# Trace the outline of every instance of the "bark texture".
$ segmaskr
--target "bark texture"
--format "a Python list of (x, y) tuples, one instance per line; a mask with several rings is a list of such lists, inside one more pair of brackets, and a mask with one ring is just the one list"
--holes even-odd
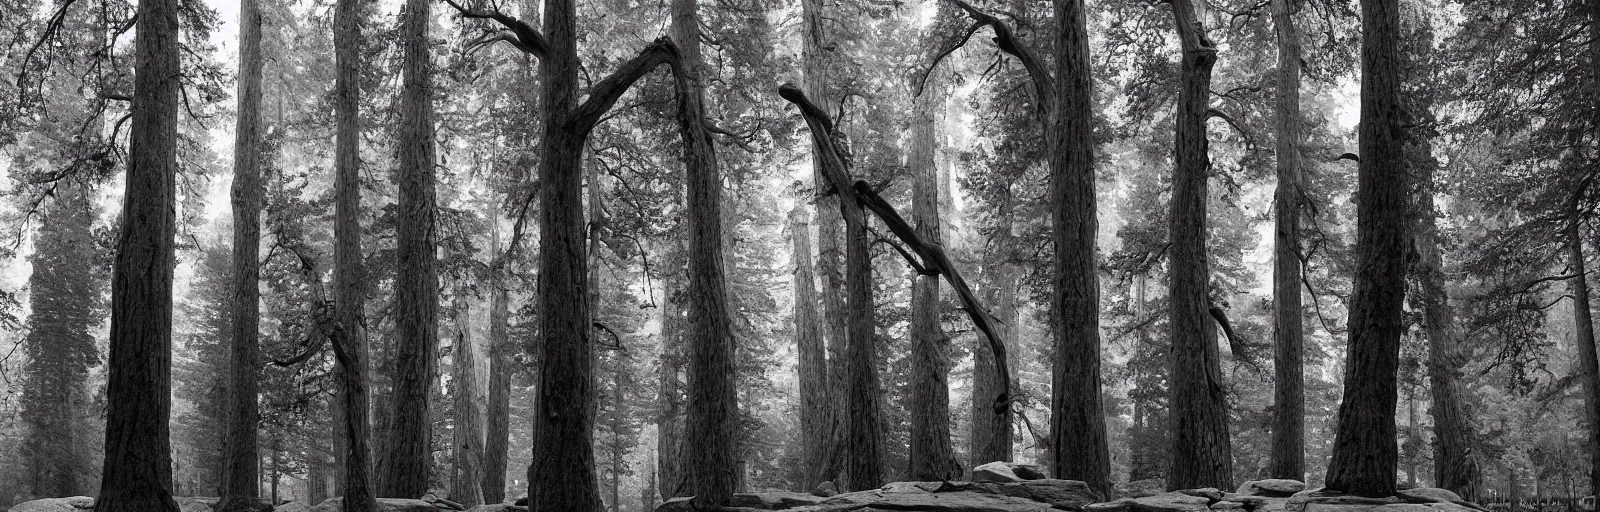
[[(1580, 371), (1585, 375), (1582, 379), (1585, 419), (1589, 427), (1587, 433), (1591, 458), (1600, 461), (1600, 445), (1596, 445), (1596, 441), (1600, 441), (1600, 371), (1600, 361), (1597, 357), (1591, 305), (1579, 216), (1580, 201), (1587, 188), (1593, 185), (1586, 179), (1568, 202), (1569, 220), (1564, 230), (1569, 258), (1570, 274), (1574, 276), (1568, 282), (1573, 300), (1574, 330), (1578, 346)], [(1591, 477), (1595, 476), (1600, 469), (1592, 470)]]
[[(848, 335), (844, 293), (845, 287), (841, 245), (843, 225), (838, 194), (829, 193), (831, 186), (823, 168), (823, 158), (817, 148), (812, 147), (813, 166), (812, 185), (814, 189), (817, 233), (815, 272), (819, 281), (824, 331), (827, 349), (829, 406), (822, 421), (830, 430), (824, 452), (823, 480), (839, 479), (848, 451), (848, 422), (844, 415), (849, 411), (846, 354)], [(837, 108), (836, 96), (826, 80), (830, 70), (827, 14), (822, 0), (802, 0), (802, 64), (803, 86), (825, 112), (834, 112)]]
[(254, 509), (258, 496), (258, 426), (260, 419), (258, 404), (259, 349), (260, 213), (262, 209), (261, 146), (262, 55), (261, 42), (262, 19), (257, 0), (242, 0), (240, 4), (238, 100), (231, 202), (233, 215), (230, 374), (227, 432), (224, 437), (222, 486), (218, 509), (225, 512)]
[(1056, 321), (1051, 431), (1064, 434), (1052, 436), (1052, 466), (1057, 478), (1084, 481), (1103, 497), (1111, 497), (1110, 459), (1101, 389), (1099, 319), (1099, 274), (1096, 261), (1097, 209), (1095, 178), (1091, 69), (1084, 0), (1055, 0), (1054, 17), (1060, 21), (1055, 40), (1056, 61), (1049, 144), (1051, 151), (1052, 238), (1057, 254), (1054, 271)]
[[(1590, 465), (1590, 494), (1600, 494), (1600, 364), (1593, 352), (1593, 342), (1584, 346), (1587, 353), (1581, 355), (1586, 375), (1590, 377), (1584, 382), (1586, 400), (1585, 405), (1589, 427)], [(1588, 45), (1591, 86), (1600, 89), (1600, 0), (1591, 0), (1587, 3), (1589, 18), (1590, 36)], [(1596, 111), (1592, 129), (1596, 134), (1600, 134), (1600, 111)]]
[[(974, 338), (973, 353), (974, 365), (969, 468), (989, 462), (1013, 460), (1013, 411), (1009, 406), (1000, 414), (995, 414), (993, 398), (1007, 390), (1006, 378), (995, 363), (994, 354), (989, 348), (991, 341), (980, 335)], [(1001, 343), (1014, 343), (1019, 319), (1016, 306), (1018, 282), (1017, 268), (1003, 260), (1009, 257), (1014, 238), (1010, 221), (1012, 209), (1007, 205), (1002, 207), (1001, 217), (1006, 220), (994, 243), (1002, 261), (996, 263), (987, 299), (994, 308), (994, 313), (1002, 325), (997, 328)]]
[(498, 219), (495, 221), (491, 242), (491, 252), (501, 259), (501, 265), (491, 269), (489, 325), (489, 368), (482, 484), (483, 502), (489, 504), (505, 502), (505, 479), (510, 436), (510, 403), (511, 379), (514, 368), (513, 358), (516, 351), (509, 337), (509, 292), (505, 279), (504, 258), (510, 251), (501, 247)]
[(335, 352), (340, 383), (341, 422), (344, 451), (341, 455), (343, 512), (377, 512), (377, 503), (372, 484), (371, 422), (369, 408), (369, 357), (364, 328), (365, 271), (361, 247), (359, 138), (361, 21), (361, 0), (337, 0), (334, 10), (334, 39), (336, 66), (335, 101), (336, 132), (335, 145), (335, 266), (334, 270), (336, 334), (330, 340)]
[(178, 507), (170, 494), (172, 482), (169, 419), (171, 410), (172, 284), (174, 262), (176, 144), (180, 86), (178, 0), (141, 0), (137, 12), (134, 86), (122, 223), (113, 270), (103, 473), (95, 509), (102, 512), (176, 511)]
[(682, 300), (684, 295), (682, 288), (681, 259), (684, 251), (680, 243), (676, 243), (668, 257), (668, 268), (672, 271), (664, 280), (666, 294), (662, 310), (662, 330), (663, 342), (658, 379), (658, 405), (661, 414), (657, 419), (657, 483), (661, 497), (665, 500), (676, 496), (681, 478), (679, 470), (683, 431), (683, 416), (684, 400), (681, 380), (684, 325)]
[(453, 433), (453, 472), (450, 491), (450, 499), (467, 507), (472, 507), (484, 503), (482, 488), (483, 479), (484, 435), (482, 414), (483, 408), (478, 393), (476, 358), (470, 331), (470, 307), (467, 298), (468, 291), (465, 285), (457, 285), (455, 309), (456, 323), (453, 335), (455, 346), (454, 368), (451, 387), (454, 394), (452, 407), (455, 426)]
[(800, 391), (800, 418), (802, 462), (805, 466), (800, 491), (808, 491), (828, 479), (826, 453), (832, 429), (827, 422), (829, 418), (828, 382), (826, 352), (817, 310), (818, 302), (812, 258), (809, 216), (804, 206), (797, 205), (789, 214), (794, 264), (794, 321), (798, 358), (798, 380)]
[(1366, 496), (1393, 496), (1398, 462), (1396, 435), (1397, 376), (1402, 320), (1406, 243), (1406, 202), (1407, 180), (1402, 171), (1402, 116), (1400, 100), (1399, 0), (1373, 0), (1362, 3), (1362, 19), (1360, 156), (1357, 192), (1357, 268), (1348, 322), (1350, 335), (1344, 380), (1345, 389), (1338, 415), (1336, 437), (1326, 479), (1327, 489)]
[[(910, 333), (911, 337), (910, 402), (908, 409), (910, 424), (907, 478), (916, 481), (937, 481), (958, 478), (960, 470), (951, 453), (949, 420), (948, 355), (949, 338), (944, 333), (940, 322), (939, 275), (920, 273), (914, 278), (911, 302)], [(939, 145), (937, 123), (944, 96), (941, 73), (936, 70), (916, 102), (912, 127), (911, 169), (912, 177), (912, 219), (917, 235), (927, 243), (942, 244), (938, 199), (940, 187), (936, 157)]]
[(1301, 50), (1300, 35), (1293, 18), (1300, 8), (1299, 0), (1272, 0), (1272, 13), (1278, 47), (1276, 85), (1276, 163), (1277, 185), (1274, 197), (1274, 266), (1273, 270), (1274, 342), (1274, 395), (1271, 457), (1268, 475), (1274, 478), (1305, 480), (1305, 406), (1303, 370), (1303, 312), (1301, 284), (1300, 235), (1302, 121), (1300, 112)]
[(673, 0), (671, 4), (671, 36), (677, 44), (678, 56), (673, 69), (677, 92), (678, 125), (684, 148), (683, 160), (686, 172), (688, 247), (688, 322), (691, 353), (687, 370), (688, 397), (683, 454), (684, 477), (695, 508), (711, 508), (725, 504), (733, 493), (737, 478), (735, 448), (738, 415), (735, 379), (733, 326), (729, 315), (724, 270), (724, 248), (722, 182), (715, 146), (707, 127), (700, 42), (702, 38), (696, 0)]
[(418, 498), (427, 493), (430, 480), (432, 427), (429, 414), (430, 390), (436, 369), (438, 297), (437, 293), (435, 212), (436, 206), (434, 169), (435, 159), (429, 32), (432, 2), (425, 0), (407, 0), (401, 27), (403, 81), (400, 102), (400, 146), (398, 162), (398, 218), (396, 240), (397, 269), (395, 308), (397, 344), (392, 373), (394, 382), (390, 431), (385, 437), (386, 449), (378, 467), (380, 472), (377, 492), (380, 497)]
[(1209, 162), (1206, 126), (1212, 69), (1217, 59), (1216, 48), (1204, 33), (1191, 0), (1175, 0), (1171, 3), (1182, 50), (1176, 125), (1175, 169), (1170, 212), (1169, 322), (1172, 342), (1170, 398), (1172, 465), (1166, 484), (1169, 490), (1209, 487), (1232, 489), (1232, 465), (1227, 403), (1222, 380), (1218, 342), (1209, 312), (1209, 270), (1206, 229)]

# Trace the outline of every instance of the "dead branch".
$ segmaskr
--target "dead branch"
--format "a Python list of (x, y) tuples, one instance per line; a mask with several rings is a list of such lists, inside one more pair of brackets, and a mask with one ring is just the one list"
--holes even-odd
[(510, 37), (497, 40), (504, 40), (510, 42), (520, 50), (542, 59), (549, 53), (549, 46), (546, 40), (538, 30), (516, 18), (496, 10), (488, 11), (468, 9), (453, 0), (444, 0), (465, 18), (482, 19), (492, 19), (508, 29), (511, 33)]
[(865, 181), (855, 181), (853, 186), (847, 169), (833, 144), (832, 123), (823, 111), (810, 101), (798, 87), (786, 83), (779, 88), (779, 95), (798, 107), (807, 121), (824, 161), (824, 174), (840, 192), (843, 200), (855, 200), (879, 217), (893, 234), (920, 256), (927, 271), (940, 273), (957, 293), (969, 318), (987, 338), (1004, 387), (994, 403), (996, 414), (1001, 414), (1009, 407), (1011, 374), (1008, 365), (1004, 341), (993, 327), (992, 318), (946, 255), (941, 245), (923, 241), (911, 225)]
[(941, 60), (965, 44), (976, 30), (987, 24), (995, 33), (994, 42), (1000, 50), (1017, 58), (1023, 65), (1035, 85), (1036, 97), (1040, 106), (1047, 109), (1053, 100), (1053, 78), (1036, 55), (1018, 40), (1010, 27), (1001, 20), (980, 10), (963, 0), (949, 0), (974, 19), (975, 23), (964, 36), (941, 52), (928, 66), (917, 83), (916, 92), (919, 97), (928, 76)]
[(676, 61), (678, 57), (678, 50), (670, 38), (662, 37), (640, 51), (640, 53), (625, 63), (609, 76), (594, 85), (591, 89), (588, 99), (576, 108), (568, 119), (569, 127), (579, 134), (587, 134), (635, 82), (662, 64), (668, 64)]

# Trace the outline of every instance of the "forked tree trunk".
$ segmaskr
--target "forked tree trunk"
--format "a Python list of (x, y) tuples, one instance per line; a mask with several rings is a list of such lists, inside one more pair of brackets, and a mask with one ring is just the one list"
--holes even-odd
[(177, 511), (178, 507), (170, 494), (172, 483), (169, 419), (171, 410), (171, 371), (172, 281), (174, 261), (176, 144), (180, 86), (178, 0), (141, 0), (137, 12), (134, 88), (124, 202), (113, 272), (103, 468), (96, 509), (103, 512)]
[(679, 132), (683, 142), (687, 200), (686, 211), (689, 250), (688, 267), (688, 324), (691, 343), (687, 371), (688, 398), (682, 463), (686, 486), (696, 508), (708, 508), (724, 505), (731, 496), (737, 482), (735, 449), (738, 417), (733, 332), (728, 308), (724, 269), (722, 179), (704, 105), (704, 67), (700, 48), (701, 34), (696, 0), (673, 0), (671, 4), (671, 37), (677, 42), (678, 58), (673, 67), (676, 82)]
[(429, 35), (431, 4), (429, 0), (407, 0), (401, 28), (404, 73), (400, 101), (401, 113), (396, 251), (398, 274), (396, 282), (395, 313), (398, 344), (394, 360), (394, 385), (390, 432), (385, 438), (385, 459), (379, 465), (378, 496), (398, 498), (418, 498), (428, 492), (431, 470), (431, 426), (429, 406), (436, 364), (438, 303), (435, 248), (436, 244), (435, 214), (436, 204), (434, 171), (435, 159)]
[[(922, 274), (914, 277), (911, 304), (911, 359), (909, 419), (910, 435), (908, 478), (915, 481), (938, 481), (956, 478), (961, 473), (951, 454), (949, 425), (948, 352), (949, 339), (943, 331), (940, 323), (939, 276)], [(937, 121), (944, 94), (940, 71), (935, 70), (921, 96), (917, 98), (912, 125), (911, 172), (913, 177), (912, 192), (912, 221), (919, 236), (931, 243), (942, 243), (938, 201), (939, 189), (937, 161), (938, 141)]]
[(258, 495), (258, 403), (259, 347), (260, 213), (262, 209), (260, 112), (262, 96), (261, 16), (257, 0), (242, 0), (240, 4), (238, 112), (235, 135), (234, 168), (231, 197), (233, 215), (230, 365), (231, 378), (226, 433), (224, 439), (221, 499), (218, 508), (225, 512), (254, 509)]
[(1327, 489), (1366, 496), (1390, 496), (1395, 492), (1398, 451), (1396, 439), (1397, 376), (1404, 295), (1407, 180), (1402, 171), (1402, 126), (1400, 95), (1399, 0), (1370, 0), (1362, 3), (1361, 104), (1358, 197), (1357, 267), (1349, 316), (1348, 359), (1344, 376), (1345, 392), (1339, 409), (1336, 437), (1326, 479)]
[(1216, 61), (1216, 48), (1206, 35), (1191, 0), (1174, 0), (1171, 4), (1181, 44), (1182, 59), (1176, 120), (1175, 168), (1170, 217), (1169, 319), (1172, 343), (1170, 413), (1172, 425), (1172, 467), (1167, 480), (1168, 490), (1208, 487), (1232, 489), (1232, 462), (1227, 408), (1220, 367), (1220, 352), (1209, 312), (1209, 273), (1206, 228), (1209, 162), (1206, 126), (1212, 69)]
[(804, 468), (800, 491), (808, 491), (827, 479), (825, 458), (832, 428), (827, 422), (829, 417), (828, 383), (826, 350), (816, 309), (818, 305), (811, 251), (811, 236), (807, 210), (803, 205), (797, 205), (789, 214), (794, 270), (794, 321), (798, 358), (798, 379), (800, 391), (800, 417), (802, 461)]
[(1274, 343), (1274, 395), (1271, 457), (1268, 475), (1273, 478), (1301, 480), (1305, 479), (1305, 403), (1303, 377), (1303, 316), (1299, 246), (1302, 121), (1300, 113), (1300, 35), (1294, 23), (1294, 16), (1300, 8), (1299, 0), (1272, 0), (1272, 12), (1278, 47), (1276, 85), (1277, 184), (1274, 199), (1274, 265), (1273, 269)]
[(362, 321), (366, 286), (361, 241), (360, 210), (359, 142), (361, 12), (361, 0), (337, 0), (334, 13), (334, 40), (336, 65), (335, 102), (336, 129), (335, 152), (335, 266), (333, 279), (335, 287), (335, 333), (330, 340), (335, 352), (340, 383), (340, 406), (343, 445), (341, 477), (344, 512), (376, 512), (377, 505), (372, 487), (372, 454), (369, 441), (372, 433), (369, 411), (369, 354)]

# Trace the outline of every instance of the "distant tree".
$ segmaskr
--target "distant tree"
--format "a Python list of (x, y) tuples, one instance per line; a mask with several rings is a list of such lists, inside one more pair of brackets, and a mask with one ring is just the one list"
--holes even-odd
[[(949, 338), (943, 331), (940, 321), (939, 281), (937, 275), (919, 275), (914, 279), (911, 306), (910, 446), (907, 478), (918, 481), (936, 481), (957, 478), (961, 472), (951, 452), (949, 410)], [(944, 99), (941, 71), (936, 70), (914, 108), (912, 123), (911, 171), (912, 175), (912, 220), (920, 238), (931, 243), (942, 243), (943, 238), (940, 224), (938, 168), (935, 154), (939, 150), (937, 122)]]
[(829, 414), (826, 349), (817, 308), (819, 304), (816, 293), (809, 216), (803, 206), (797, 205), (789, 214), (789, 226), (792, 245), (794, 296), (793, 326), (795, 331), (800, 404), (799, 410), (801, 459), (804, 466), (799, 491), (808, 491), (826, 479), (826, 454), (832, 427), (827, 424)]
[(38, 218), (39, 226), (30, 260), (33, 270), (28, 280), (30, 314), (22, 343), (27, 357), (21, 384), (20, 415), (24, 430), (21, 451), (23, 465), (28, 469), (25, 495), (36, 497), (60, 497), (86, 494), (89, 476), (85, 449), (90, 441), (81, 438), (78, 423), (89, 414), (87, 381), (88, 371), (100, 363), (100, 354), (91, 330), (100, 323), (102, 285), (93, 269), (99, 266), (96, 243), (91, 230), (94, 223), (91, 195), (82, 185), (66, 184), (59, 186), (53, 204), (44, 205)]
[(1299, 0), (1273, 0), (1271, 8), (1277, 46), (1276, 98), (1275, 103), (1277, 153), (1276, 168), (1277, 182), (1274, 197), (1273, 315), (1274, 341), (1274, 390), (1271, 465), (1267, 472), (1271, 477), (1305, 480), (1305, 439), (1304, 340), (1300, 225), (1303, 189), (1301, 146), (1303, 142), (1300, 104), (1301, 70), (1301, 37), (1294, 18), (1303, 3)]

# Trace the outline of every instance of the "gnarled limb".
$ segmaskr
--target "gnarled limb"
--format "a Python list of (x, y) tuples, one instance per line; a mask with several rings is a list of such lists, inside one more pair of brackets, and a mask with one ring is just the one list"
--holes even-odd
[(799, 88), (791, 84), (783, 84), (779, 90), (780, 96), (797, 106), (806, 120), (824, 160), (823, 172), (845, 200), (855, 200), (882, 220), (891, 232), (922, 259), (922, 266), (926, 272), (941, 274), (957, 293), (968, 316), (979, 330), (985, 334), (995, 355), (995, 361), (1005, 387), (995, 401), (995, 413), (1004, 412), (1011, 403), (1009, 385), (1011, 380), (1004, 343), (993, 327), (993, 320), (959, 272), (951, 262), (941, 246), (924, 242), (909, 223), (865, 181), (852, 181), (832, 141), (832, 122), (822, 110), (809, 100)]
[(467, 8), (453, 0), (444, 0), (465, 18), (494, 20), (509, 30), (511, 34), (505, 34), (488, 42), (495, 40), (504, 40), (510, 42), (519, 49), (536, 57), (543, 58), (547, 55), (549, 47), (541, 32), (531, 26), (512, 16), (502, 13), (497, 9), (489, 11)]
[(1051, 75), (1034, 53), (1019, 41), (1010, 27), (1001, 20), (981, 10), (962, 0), (949, 0), (969, 15), (975, 22), (964, 35), (941, 51), (933, 60), (917, 82), (916, 91), (919, 96), (929, 75), (942, 59), (964, 45), (975, 31), (986, 24), (995, 32), (994, 42), (1000, 50), (1015, 57), (1023, 64), (1034, 84), (1037, 98), (1042, 110), (1049, 111), (1048, 107), (1053, 100), (1054, 81)]
[(574, 109), (568, 117), (569, 128), (580, 134), (588, 134), (624, 93), (638, 80), (662, 64), (676, 63), (679, 51), (670, 38), (662, 37), (647, 46), (638, 54), (591, 88), (588, 99)]

